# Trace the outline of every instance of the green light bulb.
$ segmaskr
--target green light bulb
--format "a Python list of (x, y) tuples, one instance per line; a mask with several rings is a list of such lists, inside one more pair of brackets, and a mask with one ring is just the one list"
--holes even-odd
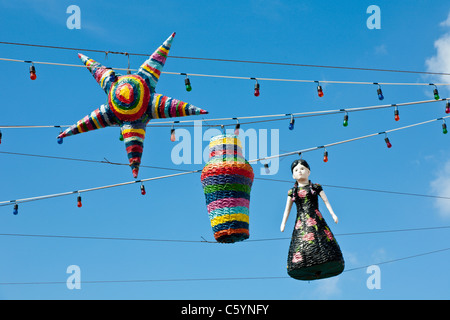
[(186, 77), (185, 81), (186, 91), (190, 92), (192, 89), (189, 78)]
[(348, 125), (348, 116), (347, 114), (344, 116), (343, 125), (345, 127), (349, 126)]
[(439, 94), (437, 89), (436, 87), (433, 91), (435, 100), (439, 100), (440, 99)]

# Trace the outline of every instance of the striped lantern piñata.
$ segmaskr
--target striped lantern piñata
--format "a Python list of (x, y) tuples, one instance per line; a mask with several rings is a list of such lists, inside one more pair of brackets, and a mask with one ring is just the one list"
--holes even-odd
[(251, 166), (245, 159), (242, 154), (242, 146), (238, 137), (233, 134), (224, 134), (212, 138), (209, 145), (210, 157), (202, 171), (201, 180), (205, 195), (208, 213), (216, 242), (231, 243), (244, 240), (249, 238), (249, 209), (250, 193), (253, 181), (254, 174)]

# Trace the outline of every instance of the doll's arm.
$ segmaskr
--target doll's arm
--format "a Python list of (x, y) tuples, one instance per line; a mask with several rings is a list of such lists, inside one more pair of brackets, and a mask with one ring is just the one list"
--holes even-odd
[(284, 232), (285, 226), (291, 210), (293, 202), (291, 196), (288, 196), (282, 221), (280, 228), (280, 231), (283, 232)]
[(322, 190), (319, 194), (319, 195), (322, 199), (331, 215), (335, 223), (338, 223), (338, 219), (333, 210), (324, 191)]

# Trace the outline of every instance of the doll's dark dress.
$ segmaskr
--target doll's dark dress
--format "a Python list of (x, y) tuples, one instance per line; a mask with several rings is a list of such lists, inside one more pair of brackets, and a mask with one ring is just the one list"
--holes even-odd
[(334, 236), (328, 226), (319, 210), (318, 203), (319, 194), (322, 190), (321, 185), (310, 183), (303, 187), (295, 187), (289, 190), (288, 194), (293, 200), (297, 207), (297, 213), (295, 225), (292, 235), (287, 262), (288, 275), (299, 280), (313, 280), (326, 278), (338, 275), (344, 270), (344, 260), (339, 246)]

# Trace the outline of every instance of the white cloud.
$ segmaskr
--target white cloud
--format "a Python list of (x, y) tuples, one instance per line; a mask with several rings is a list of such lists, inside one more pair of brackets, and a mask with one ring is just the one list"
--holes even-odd
[(440, 26), (446, 27), (450, 27), (450, 11), (449, 14), (446, 20), (440, 23)]
[(376, 46), (374, 49), (375, 54), (378, 55), (387, 55), (388, 51), (387, 52), (387, 48), (385, 44), (381, 44), (381, 45)]
[[(448, 31), (444, 34), (434, 42), (434, 46), (436, 50), (436, 54), (430, 58), (426, 59), (425, 63), (427, 67), (427, 71), (431, 72), (442, 73), (450, 73), (450, 31)], [(438, 75), (432, 77), (436, 79), (435, 83), (436, 82), (441, 82), (446, 83), (450, 82), (450, 76), (442, 75)], [(450, 27), (450, 12), (448, 18), (444, 21), (439, 24), (447, 29)]]
[(327, 299), (336, 298), (341, 294), (341, 290), (339, 286), (338, 285), (340, 277), (332, 277), (330, 278), (321, 280), (317, 280), (319, 281), (313, 293), (313, 295), (318, 297), (318, 299)]
[[(450, 160), (445, 163), (445, 164), (441, 170), (437, 173), (437, 177), (430, 183), (431, 191), (436, 195), (443, 197), (450, 197)], [(434, 203), (435, 206), (438, 210), (441, 216), (448, 218), (450, 218), (450, 199), (445, 199), (437, 198)]]

